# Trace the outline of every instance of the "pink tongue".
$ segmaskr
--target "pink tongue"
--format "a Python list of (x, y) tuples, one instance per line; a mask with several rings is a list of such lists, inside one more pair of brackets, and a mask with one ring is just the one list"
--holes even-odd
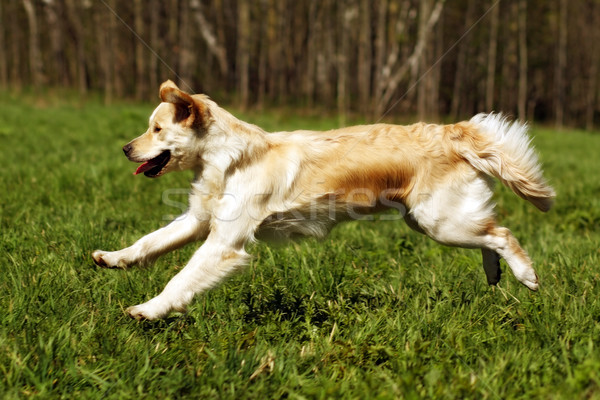
[(140, 165), (134, 173), (134, 175), (137, 175), (145, 172), (153, 167), (154, 166), (149, 164), (151, 163), (148, 161)]

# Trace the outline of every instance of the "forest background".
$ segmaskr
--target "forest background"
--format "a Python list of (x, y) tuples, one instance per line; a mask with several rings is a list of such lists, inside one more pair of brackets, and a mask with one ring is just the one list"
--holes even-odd
[(376, 120), (383, 116), (408, 115), (431, 120), (464, 118), (481, 111), (501, 111), (521, 119), (593, 130), (600, 120), (598, 99), (600, 66), (600, 1), (592, 0), (273, 0), (1, 0), (0, 5), (0, 87), (8, 89), (39, 88), (71, 88), (82, 97), (101, 92), (107, 104), (119, 99), (156, 100), (157, 86), (168, 77), (190, 92), (205, 92), (219, 102), (233, 103), (243, 109), (278, 105), (337, 111), (342, 121), (352, 112)]

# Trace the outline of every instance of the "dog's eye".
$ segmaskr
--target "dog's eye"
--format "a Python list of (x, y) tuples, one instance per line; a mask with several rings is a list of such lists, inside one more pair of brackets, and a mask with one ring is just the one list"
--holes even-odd
[(162, 129), (161, 127), (157, 126), (155, 126), (154, 129), (154, 133), (159, 133)]

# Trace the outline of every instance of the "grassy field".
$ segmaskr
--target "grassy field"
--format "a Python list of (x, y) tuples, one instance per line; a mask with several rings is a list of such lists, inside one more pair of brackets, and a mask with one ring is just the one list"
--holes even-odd
[[(498, 288), (487, 286), (478, 251), (445, 248), (409, 230), (402, 221), (353, 222), (338, 226), (326, 240), (306, 240), (278, 246), (254, 245), (248, 250), (255, 256), (249, 268), (194, 302), (188, 313), (157, 322), (135, 322), (124, 315), (124, 308), (155, 296), (196, 249), (192, 245), (166, 256), (149, 268), (124, 271), (96, 269), (89, 256), (94, 249), (114, 250), (128, 245), (180, 212), (191, 175), (185, 173), (168, 175), (156, 180), (131, 175), (136, 167), (122, 156), (121, 146), (144, 130), (153, 105), (117, 105), (106, 108), (94, 102), (84, 105), (62, 100), (48, 101), (21, 100), (5, 93), (0, 96), (0, 139), (3, 147), (0, 174), (0, 398), (101, 398), (126, 399), (194, 397), (219, 399), (434, 398), (600, 398), (600, 135), (572, 131), (560, 133), (540, 128), (532, 129), (547, 175), (559, 194), (555, 208), (545, 216), (504, 188), (497, 187), (499, 220), (513, 231), (534, 260), (541, 284), (539, 292), (531, 293), (506, 270)], [(336, 126), (336, 119), (280, 113), (243, 115), (268, 129), (325, 128)]]

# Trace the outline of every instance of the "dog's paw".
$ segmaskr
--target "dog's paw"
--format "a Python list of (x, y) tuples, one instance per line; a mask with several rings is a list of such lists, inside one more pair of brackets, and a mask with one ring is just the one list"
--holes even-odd
[(521, 284), (522, 283), (531, 290), (533, 291), (537, 291), (539, 287), (539, 280), (537, 274), (533, 271), (533, 276), (525, 279), (521, 280)]
[(139, 321), (144, 320), (150, 320), (154, 319), (153, 316), (149, 315), (142, 305), (138, 305), (136, 306), (132, 306), (127, 308), (126, 311), (129, 317)]
[(537, 275), (533, 268), (528, 268), (528, 269), (518, 274), (515, 274), (515, 276), (519, 282), (520, 282), (528, 288), (533, 291), (537, 291), (539, 286), (539, 280)]
[(108, 254), (107, 253), (107, 252), (101, 250), (97, 250), (92, 253), (92, 258), (94, 262), (96, 265), (101, 267), (108, 268), (109, 266), (105, 260), (104, 259), (104, 255)]
[(119, 257), (115, 256), (115, 252), (108, 252), (100, 250), (97, 250), (92, 253), (92, 258), (95, 264), (100, 267), (107, 268), (119, 268), (123, 269), (128, 267), (127, 263)]
[(159, 319), (164, 317), (167, 313), (163, 311), (158, 309), (148, 302), (143, 304), (138, 305), (129, 307), (126, 309), (126, 313), (132, 318), (138, 321), (147, 320), (154, 320)]
[(172, 312), (176, 312), (185, 313), (187, 309), (186, 305), (178, 302), (174, 304), (163, 296), (159, 295), (145, 303), (130, 307), (126, 309), (126, 313), (132, 318), (138, 320), (153, 320), (165, 318)]

